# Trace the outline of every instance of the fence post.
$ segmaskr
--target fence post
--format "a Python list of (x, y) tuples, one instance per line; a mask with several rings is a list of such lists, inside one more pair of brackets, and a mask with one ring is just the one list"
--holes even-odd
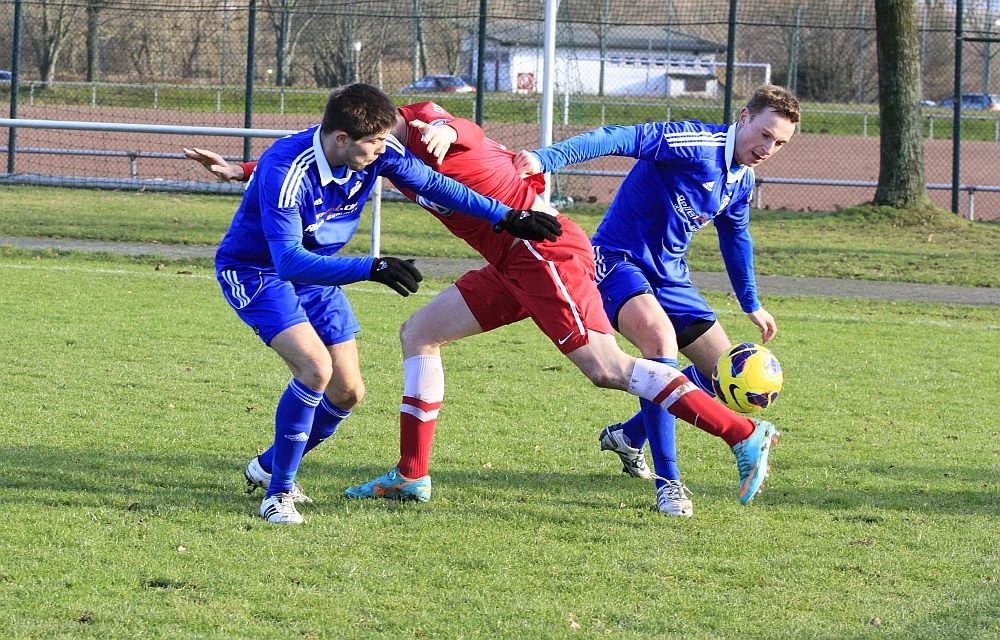
[(929, 132), (928, 139), (934, 139), (934, 118), (933, 114), (928, 116), (929, 122)]
[(868, 125), (868, 115), (866, 112), (863, 116), (863, 137), (867, 137)]
[[(244, 128), (252, 129), (253, 103), (253, 91), (255, 67), (255, 33), (256, 11), (256, 0), (250, 0), (249, 5), (247, 42), (247, 57), (245, 91), (245, 103)], [(252, 137), (244, 137), (243, 162), (249, 162), (252, 157), (251, 153)]]
[(96, 83), (93, 83), (91, 89), (91, 105), (92, 107), (96, 106)]
[[(10, 101), (10, 119), (17, 119), (19, 88), (20, 54), (23, 15), (23, 0), (15, 0), (15, 10), (13, 39), (12, 62), (11, 92)], [(15, 171), (16, 143), (16, 127), (9, 128), (8, 144), (7, 173), (12, 175)]]
[(756, 189), (755, 200), (757, 209), (762, 209), (762, 191), (763, 181), (758, 178), (756, 182)]
[(955, 59), (953, 118), (953, 148), (952, 171), (952, 196), (951, 209), (954, 214), (959, 214), (960, 183), (961, 116), (962, 98), (962, 58), (964, 33), (963, 29), (964, 9), (964, 0), (956, 0), (955, 37)]
[(372, 192), (372, 210), (371, 231), (370, 254), (373, 257), (380, 257), (380, 227), (382, 196), (382, 178), (377, 176)]
[[(476, 86), (477, 90), (475, 101), (475, 123), (481, 127), (484, 120), (484, 94), (486, 90), (485, 73), (485, 61), (487, 26), (487, 14), (488, 4), (487, 0), (480, 0), (476, 68)], [(495, 81), (495, 88), (498, 88), (498, 77)]]
[(971, 186), (968, 189), (968, 221), (974, 221), (974, 198), (975, 188)]
[[(730, 6), (728, 24), (727, 59), (726, 66), (726, 84), (724, 101), (723, 120), (723, 124), (731, 124), (733, 93), (735, 52), (736, 42), (736, 28), (737, 8), (738, 0), (730, 0)], [(667, 77), (669, 77), (669, 67), (665, 66)], [(666, 78), (665, 82), (670, 82)]]

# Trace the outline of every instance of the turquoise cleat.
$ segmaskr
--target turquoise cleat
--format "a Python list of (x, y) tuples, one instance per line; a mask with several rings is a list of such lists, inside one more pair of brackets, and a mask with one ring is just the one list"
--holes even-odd
[(428, 502), (431, 496), (431, 476), (426, 475), (416, 479), (410, 479), (400, 474), (398, 468), (395, 469), (380, 477), (361, 485), (348, 488), (345, 492), (346, 497), (356, 499), (377, 498), (396, 499), (394, 500)]
[(732, 450), (736, 457), (740, 478), (739, 501), (743, 504), (749, 503), (759, 491), (769, 471), (768, 460), (770, 447), (775, 443), (780, 434), (772, 423), (756, 418), (751, 418), (756, 425), (754, 432), (745, 440), (733, 446)]

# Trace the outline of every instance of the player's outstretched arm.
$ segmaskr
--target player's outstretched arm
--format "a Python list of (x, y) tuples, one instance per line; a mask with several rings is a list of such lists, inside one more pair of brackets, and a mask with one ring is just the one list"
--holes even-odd
[(747, 314), (749, 319), (761, 329), (761, 341), (765, 344), (775, 337), (777, 331), (776, 322), (772, 315), (760, 306), (758, 309)]
[(185, 156), (200, 163), (210, 172), (227, 182), (231, 180), (242, 181), (245, 179), (243, 167), (239, 164), (231, 165), (220, 155), (212, 151), (196, 148), (191, 149), (183, 148)]

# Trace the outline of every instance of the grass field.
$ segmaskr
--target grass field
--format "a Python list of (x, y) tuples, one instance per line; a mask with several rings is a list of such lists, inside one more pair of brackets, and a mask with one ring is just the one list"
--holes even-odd
[[(756, 268), (759, 274), (816, 276), (996, 287), (1000, 285), (1000, 225), (993, 223), (972, 223), (948, 214), (917, 219), (901, 219), (881, 209), (825, 213), (755, 211), (750, 225), (755, 241)], [(213, 245), (221, 239), (239, 202), (236, 197), (88, 191), (44, 188), (0, 186), (0, 234), (5, 235)], [(479, 257), (468, 245), (452, 236), (443, 225), (415, 205), (387, 203), (383, 211), (382, 248), (385, 254), (454, 257)], [(713, 225), (694, 235), (688, 257), (692, 270), (723, 271)], [(578, 205), (564, 211), (590, 234), (596, 229), (606, 209), (596, 205)], [(370, 243), (368, 210), (346, 252), (367, 253)]]
[[(528, 322), (445, 348), (448, 389), (432, 462), (436, 497), (425, 505), (345, 501), (342, 489), (386, 471), (396, 460), (401, 369), (395, 329), (443, 283), (433, 281), (408, 300), (366, 282), (348, 289), (365, 331), (358, 336), (369, 396), (329, 442), (306, 458), (300, 478), (317, 504), (302, 508), (308, 523), (295, 529), (270, 526), (254, 516), (260, 500), (243, 494), (242, 467), (271, 438), (274, 402), (289, 378), (282, 364), (226, 308), (213, 278), (140, 264), (110, 263), (8, 250), (0, 258), (0, 367), (0, 502), (6, 511), (0, 533), (0, 628), (5, 638), (261, 638), (549, 638), (553, 637), (976, 638), (1000, 636), (1000, 499), (1000, 408), (993, 390), (1000, 347), (999, 309), (798, 298), (767, 298), (783, 329), (772, 346), (786, 369), (786, 392), (768, 415), (782, 431), (765, 492), (745, 508), (736, 502), (736, 466), (723, 444), (688, 426), (679, 427), (679, 460), (695, 504), (694, 519), (673, 519), (656, 514), (652, 485), (620, 475), (616, 456), (598, 452), (597, 430), (632, 413), (635, 403), (624, 394), (594, 389)], [(755, 333), (730, 299), (708, 296), (735, 339), (752, 339)]]

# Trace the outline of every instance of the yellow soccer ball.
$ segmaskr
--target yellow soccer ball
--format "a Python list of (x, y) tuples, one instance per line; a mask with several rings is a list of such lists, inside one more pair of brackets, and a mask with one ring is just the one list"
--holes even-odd
[(763, 346), (747, 342), (732, 347), (721, 355), (713, 370), (712, 382), (717, 398), (727, 407), (737, 412), (746, 414), (759, 412), (773, 405), (783, 387), (783, 371), (778, 361), (770, 350)]

